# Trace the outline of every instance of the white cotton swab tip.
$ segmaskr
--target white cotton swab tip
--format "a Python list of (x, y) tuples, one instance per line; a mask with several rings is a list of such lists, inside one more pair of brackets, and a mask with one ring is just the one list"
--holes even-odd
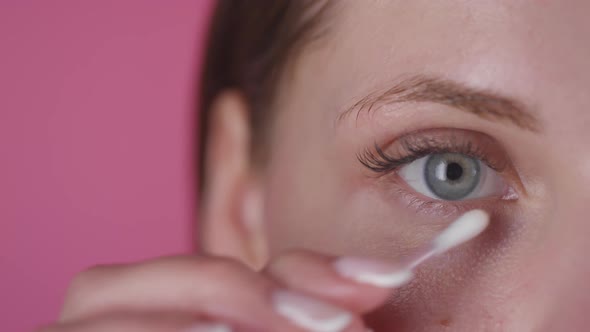
[(435, 251), (441, 253), (461, 244), (475, 237), (485, 230), (489, 223), (489, 216), (484, 210), (471, 210), (460, 217), (449, 226), (433, 240), (432, 244)]
[(410, 281), (414, 275), (413, 270), (418, 266), (434, 256), (439, 255), (452, 248), (472, 239), (485, 230), (489, 223), (489, 215), (485, 212), (481, 210), (471, 210), (460, 217), (453, 222), (437, 236), (431, 241), (412, 252), (401, 261), (396, 264), (392, 264), (366, 258), (346, 257), (337, 260), (335, 264), (336, 269), (341, 275), (359, 282), (373, 285), (378, 287), (393, 288), (399, 287)]

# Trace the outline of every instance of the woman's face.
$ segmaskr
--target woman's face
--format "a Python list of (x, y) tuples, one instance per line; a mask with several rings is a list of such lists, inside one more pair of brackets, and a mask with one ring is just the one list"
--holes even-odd
[(379, 330), (440, 331), (495, 331), (582, 330), (590, 320), (584, 309), (590, 305), (590, 262), (586, 254), (590, 249), (588, 212), (590, 199), (590, 93), (590, 42), (589, 1), (512, 1), (415, 1), (338, 1), (326, 19), (328, 31), (296, 59), (294, 75), (281, 87), (273, 130), (269, 164), (265, 174), (265, 213), (272, 256), (288, 248), (301, 247), (338, 255), (368, 255), (394, 260), (427, 241), (464, 211), (478, 207), (492, 214), (491, 226), (479, 238), (423, 265), (414, 281), (394, 294), (389, 305), (369, 318)]

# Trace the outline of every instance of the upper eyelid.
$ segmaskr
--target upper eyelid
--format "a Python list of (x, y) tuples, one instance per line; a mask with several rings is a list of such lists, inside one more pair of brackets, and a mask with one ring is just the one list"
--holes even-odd
[[(453, 129), (434, 129), (430, 130), (424, 130), (407, 134), (395, 140), (389, 145), (401, 144), (407, 151), (401, 152), (399, 156), (395, 156), (386, 152), (384, 148), (377, 143), (374, 144), (373, 148), (364, 150), (361, 154), (357, 154), (357, 158), (361, 164), (378, 174), (383, 174), (391, 172), (412, 161), (429, 154), (451, 152), (458, 153), (462, 153), (482, 160), (491, 168), (499, 172), (503, 171), (509, 162), (507, 157), (497, 141), (489, 136), (482, 133), (467, 130)], [(411, 146), (409, 138), (415, 138), (414, 142), (415, 146)], [(479, 139), (479, 145), (471, 142)], [(487, 154), (495, 154), (495, 159)], [(460, 136), (464, 137), (462, 140)]]

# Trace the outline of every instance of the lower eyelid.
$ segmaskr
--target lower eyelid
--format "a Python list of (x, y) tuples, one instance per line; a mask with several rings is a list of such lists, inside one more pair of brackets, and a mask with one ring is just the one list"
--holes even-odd
[(419, 215), (430, 216), (440, 218), (454, 217), (473, 209), (482, 209), (487, 211), (496, 209), (497, 206), (506, 200), (516, 200), (517, 197), (513, 190), (502, 196), (498, 196), (460, 201), (447, 201), (434, 199), (413, 191), (397, 173), (393, 173), (389, 180), (385, 180), (386, 184), (382, 183), (383, 189), (387, 191), (386, 195), (389, 195), (390, 199), (396, 200), (403, 205), (413, 210)]

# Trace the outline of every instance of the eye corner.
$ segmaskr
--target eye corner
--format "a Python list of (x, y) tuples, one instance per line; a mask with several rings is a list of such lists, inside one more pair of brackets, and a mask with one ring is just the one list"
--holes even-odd
[(502, 195), (501, 200), (506, 201), (517, 201), (520, 197), (519, 193), (511, 186), (507, 185), (504, 195)]

